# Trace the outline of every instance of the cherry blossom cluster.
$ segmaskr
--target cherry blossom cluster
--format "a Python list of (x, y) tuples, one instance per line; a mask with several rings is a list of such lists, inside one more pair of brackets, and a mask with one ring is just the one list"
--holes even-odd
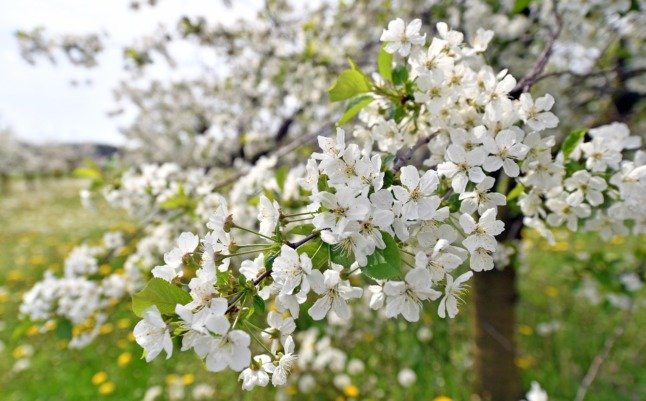
[[(284, 195), (286, 184), (265, 186), (264, 179), (276, 161), (267, 158), (231, 192), (247, 206), (220, 199), (216, 211), (209, 215), (206, 234), (181, 233), (175, 247), (164, 255), (164, 263), (151, 271), (155, 278), (134, 299), (134, 307), (144, 319), (135, 327), (135, 336), (150, 361), (164, 351), (169, 358), (173, 352), (172, 336), (182, 337), (181, 351), (193, 350), (214, 373), (229, 368), (240, 373), (243, 388), (284, 384), (298, 360), (295, 347), (295, 322), (304, 306), (310, 319), (348, 321), (352, 315), (351, 305), (362, 298), (390, 319), (401, 315), (410, 322), (418, 321), (424, 301), (438, 301), (438, 316), (455, 318), (468, 281), (474, 272), (493, 269), (497, 238), (506, 228), (497, 218), (498, 208), (516, 199), (530, 226), (544, 227), (543, 218), (553, 227), (570, 221), (557, 215), (558, 201), (580, 208), (584, 201), (593, 208), (604, 207), (601, 184), (585, 174), (620, 168), (622, 151), (640, 146), (619, 124), (590, 130), (592, 141), (571, 145), (572, 139), (565, 140), (562, 153), (554, 155), (555, 138), (541, 133), (558, 125), (558, 118), (550, 111), (555, 101), (549, 94), (536, 98), (525, 92), (516, 100), (509, 95), (517, 82), (507, 71), (495, 72), (481, 57), (494, 33), (481, 29), (467, 46), (463, 35), (440, 22), (428, 47), (419, 21), (392, 20), (381, 36), (385, 54), (395, 54), (390, 66), (373, 75), (369, 89), (370, 102), (360, 113), (361, 124), (352, 129), (356, 142), (349, 142), (344, 129), (338, 128), (335, 138), (318, 137), (320, 150), (291, 176), (290, 197)], [(643, 179), (633, 162), (625, 162), (627, 179), (617, 176), (612, 181), (624, 185), (615, 198), (617, 211), (635, 204), (643, 194)], [(162, 290), (172, 295), (177, 307), (160, 309), (147, 293)], [(369, 79), (364, 73), (353, 66), (352, 79)], [(249, 207), (256, 208), (257, 220), (249, 222)], [(255, 188), (262, 190), (252, 204), (248, 200)], [(266, 321), (257, 316), (269, 308)], [(422, 160), (414, 159), (420, 148)], [(253, 348), (264, 350), (254, 356)]]
[(123, 232), (109, 232), (104, 235), (102, 243), (97, 246), (82, 245), (74, 249), (65, 261), (63, 276), (57, 277), (53, 271), (46, 271), (45, 277), (24, 294), (20, 309), (20, 313), (35, 322), (45, 322), (53, 320), (58, 324), (68, 323), (73, 327), (69, 347), (76, 348), (87, 346), (99, 333), (99, 328), (106, 321), (108, 313), (113, 307), (141, 287), (142, 283), (141, 272), (131, 264), (126, 263), (123, 268), (114, 269), (106, 263), (111, 257), (121, 252), (125, 245)]
[[(486, 49), (487, 31), (473, 48), (464, 48), (461, 34), (439, 24), (442, 37), (434, 39), (428, 51), (423, 45), (417, 21), (405, 28), (397, 19), (382, 36), (386, 42), (391, 36), (401, 43), (391, 41), (386, 50), (418, 55), (412, 59), (413, 76), (422, 81), (433, 74), (434, 63), (423, 60), (437, 56), (444, 58), (435, 72), (440, 87), (449, 86), (444, 77), (455, 84), (440, 101), (425, 97), (421, 90), (412, 98), (414, 118), (383, 121), (396, 129), (391, 147), (378, 145), (379, 152), (364, 144), (346, 143), (345, 131), (338, 128), (336, 138), (319, 137), (320, 153), (312, 154), (298, 183), (304, 192), (302, 207), (289, 212), (264, 194), (258, 198), (258, 228), (241, 226), (223, 202), (209, 218), (207, 227), (211, 230), (201, 237), (187, 232), (180, 235), (177, 247), (165, 255), (165, 264), (152, 269), (157, 281), (185, 285), (191, 299), (162, 314), (154, 304), (141, 312), (144, 318), (134, 330), (138, 343), (144, 347), (148, 361), (164, 350), (169, 357), (172, 353), (171, 333), (182, 336), (182, 351), (192, 349), (206, 362), (207, 370), (218, 371), (228, 368), (241, 372), (245, 389), (258, 385), (282, 385), (297, 359), (292, 335), (301, 305), (308, 303), (307, 314), (314, 320), (322, 320), (330, 314), (344, 321), (351, 317), (350, 301), (362, 297), (363, 289), (353, 284), (357, 272), (372, 282), (370, 305), (373, 309), (385, 308), (386, 317), (402, 316), (409, 321), (418, 321), (423, 301), (439, 300), (438, 315), (454, 318), (471, 271), (454, 276), (466, 259), (475, 271), (494, 268), (491, 254), (496, 248), (495, 236), (505, 230), (502, 222), (496, 219), (496, 206), (504, 202), (504, 196), (469, 196), (466, 185), (481, 183), (486, 177), (481, 167), (487, 158), (487, 172), (514, 164), (528, 152), (518, 145), (511, 154), (504, 146), (513, 147), (519, 140), (512, 130), (507, 142), (484, 139), (493, 136), (480, 124), (468, 154), (462, 145), (471, 139), (466, 129), (453, 135), (458, 144), (449, 150), (442, 169), (422, 171), (410, 164), (396, 169), (394, 157), (407, 141), (396, 139), (409, 129), (406, 137), (443, 133), (463, 122), (434, 118), (450, 105), (466, 102), (467, 96), (482, 103), (471, 108), (471, 114), (480, 121), (489, 105), (493, 113), (513, 112), (507, 127), (520, 119), (505, 96), (514, 84), (505, 73), (497, 78), (489, 68), (482, 73), (488, 82), (479, 93), (477, 84), (465, 81), (478, 77), (461, 60)], [(268, 315), (266, 328), (259, 327), (247, 317), (266, 302), (277, 308)], [(255, 233), (262, 243), (240, 244), (233, 232)], [(446, 193), (467, 194), (452, 213)], [(253, 338), (266, 352), (252, 358), (250, 343)], [(236, 278), (232, 260), (243, 258), (237, 267), (240, 278)], [(380, 143), (378, 124), (363, 129), (374, 131)], [(305, 230), (299, 235), (289, 235), (300, 225)], [(385, 105), (390, 99), (384, 96), (379, 102)], [(148, 285), (166, 285), (154, 280)], [(437, 108), (429, 107), (430, 102), (436, 102)], [(488, 154), (482, 142), (487, 140)], [(430, 87), (425, 90), (435, 96)]]
[[(638, 235), (646, 232), (646, 209), (642, 206), (646, 200), (646, 154), (641, 149), (641, 137), (631, 136), (627, 126), (622, 123), (613, 123), (574, 134), (582, 137), (569, 154), (561, 152), (554, 163), (559, 171), (554, 182), (547, 186), (534, 185), (530, 180), (520, 181), (529, 189), (520, 194), (519, 204), (525, 216), (525, 224), (536, 228), (553, 242), (553, 237), (544, 224), (555, 226), (565, 225), (572, 231), (583, 230), (596, 232), (606, 241), (615, 235), (624, 236), (629, 234)], [(633, 159), (624, 159), (624, 153), (634, 151)], [(589, 140), (583, 140), (584, 133)]]

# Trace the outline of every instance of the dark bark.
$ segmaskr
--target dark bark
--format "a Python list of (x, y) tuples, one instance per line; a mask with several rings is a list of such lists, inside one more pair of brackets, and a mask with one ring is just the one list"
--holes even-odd
[(474, 276), (473, 291), (474, 306), (473, 311), (473, 328), (475, 347), (475, 375), (474, 392), (480, 396), (483, 401), (519, 401), (522, 397), (522, 388), (519, 370), (515, 362), (516, 357), (515, 332), (515, 306), (517, 302), (516, 281), (516, 272), (511, 265), (504, 269), (478, 273)]
[(8, 175), (3, 173), (1, 174), (0, 175), (0, 194), (6, 195), (9, 194), (10, 190), (10, 179)]

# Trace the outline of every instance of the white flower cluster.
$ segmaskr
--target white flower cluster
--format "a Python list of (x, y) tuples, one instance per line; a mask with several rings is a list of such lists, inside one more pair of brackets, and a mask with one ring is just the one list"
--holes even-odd
[[(495, 237), (504, 231), (504, 223), (496, 219), (497, 207), (507, 204), (505, 195), (491, 191), (503, 175), (513, 178), (540, 196), (561, 183), (566, 168), (552, 156), (553, 137), (542, 138), (540, 132), (556, 126), (559, 120), (550, 112), (554, 102), (549, 94), (535, 100), (527, 93), (514, 100), (508, 98), (517, 81), (505, 71), (497, 74), (479, 58), (492, 34), (482, 30), (470, 48), (463, 44), (463, 35), (440, 22), (437, 27), (440, 37), (433, 38), (427, 50), (418, 20), (406, 25), (398, 19), (382, 34), (386, 52), (398, 52), (410, 67), (411, 96), (391, 93), (388, 84), (374, 94), (376, 102), (360, 115), (368, 127), (357, 127), (354, 132), (361, 144), (347, 143), (344, 130), (338, 128), (336, 138), (319, 137), (320, 152), (312, 155), (296, 181), (310, 198), (291, 214), (263, 194), (258, 197), (258, 231), (239, 225), (223, 198), (208, 220), (209, 232), (200, 237), (188, 232), (180, 234), (176, 248), (165, 254), (165, 265), (153, 269), (153, 275), (173, 285), (183, 280), (184, 272), (191, 264), (199, 266), (186, 285), (192, 300), (179, 304), (166, 322), (157, 307), (148, 308), (134, 332), (139, 343), (145, 348), (148, 361), (164, 350), (170, 356), (172, 350), (170, 322), (178, 322), (183, 351), (193, 349), (212, 372), (229, 368), (240, 372), (244, 390), (269, 384), (282, 385), (297, 361), (293, 336), (302, 303), (311, 302), (308, 313), (314, 320), (328, 318), (342, 321), (351, 318), (349, 301), (362, 297), (363, 289), (350, 283), (356, 270), (377, 281), (371, 287), (370, 308), (384, 309), (386, 317), (402, 316), (409, 321), (418, 321), (423, 301), (439, 299), (438, 316), (455, 318), (460, 298), (473, 271), (492, 270), (497, 243)], [(580, 172), (564, 182), (572, 202), (587, 199), (599, 207), (598, 185), (582, 178)], [(428, 141), (427, 171), (420, 171), (401, 154), (406, 146), (414, 150), (420, 140)], [(274, 303), (276, 310), (269, 313), (264, 330), (241, 315), (253, 310), (249, 302)], [(241, 188), (261, 186), (266, 169), (259, 167), (260, 175), (250, 174)], [(287, 229), (310, 224), (309, 235), (301, 231), (301, 240), (292, 242)], [(261, 244), (243, 244), (233, 230), (260, 238)], [(231, 261), (248, 254), (256, 256), (239, 261), (240, 279), (235, 279)], [(252, 356), (251, 338), (259, 342), (268, 353)], [(403, 108), (403, 116), (387, 115), (393, 105)], [(395, 259), (400, 264), (394, 273), (382, 271)], [(468, 258), (470, 271), (455, 274)], [(618, 165), (616, 154), (600, 158)], [(522, 193), (520, 206), (527, 211), (526, 194)], [(583, 144), (580, 152), (595, 152)], [(298, 201), (298, 191), (292, 191)]]
[[(644, 214), (641, 152), (633, 162), (622, 160), (622, 151), (641, 146), (619, 123), (590, 130), (591, 141), (571, 144), (568, 137), (561, 154), (553, 156), (554, 136), (542, 137), (542, 131), (557, 127), (558, 119), (551, 111), (555, 100), (548, 94), (534, 100), (527, 92), (514, 99), (509, 96), (517, 81), (506, 71), (496, 73), (481, 57), (493, 35), (490, 31), (480, 30), (467, 47), (463, 35), (441, 22), (427, 49), (419, 20), (408, 24), (396, 19), (382, 34), (386, 52), (402, 55), (397, 84), (391, 76), (376, 77), (371, 104), (359, 114), (363, 124), (353, 130), (358, 143), (349, 143), (344, 130), (339, 128), (335, 138), (318, 137), (321, 152), (312, 154), (305, 166), (295, 167), (280, 186), (271, 175), (276, 159), (262, 159), (251, 172), (234, 186), (230, 203), (220, 196), (216, 209), (209, 216), (205, 235), (182, 232), (175, 247), (164, 255), (164, 265), (154, 268), (155, 285), (178, 286), (190, 294), (190, 299), (178, 303), (174, 311), (147, 308), (134, 332), (149, 361), (163, 350), (172, 355), (171, 335), (182, 337), (182, 351), (194, 350), (212, 372), (229, 368), (239, 372), (244, 388), (285, 384), (289, 372), (298, 366), (294, 338), (302, 304), (312, 319), (346, 323), (352, 316), (351, 301), (363, 297), (360, 277), (368, 279), (370, 309), (381, 309), (388, 319), (401, 315), (410, 322), (419, 321), (423, 302), (438, 300), (438, 316), (453, 318), (458, 312), (460, 299), (473, 272), (494, 269), (494, 253), (502, 248), (495, 238), (505, 230), (504, 223), (497, 219), (497, 208), (507, 204), (506, 192), (514, 193), (528, 224), (549, 233), (544, 224), (574, 226), (595, 207), (595, 216), (617, 216), (620, 220)], [(249, 317), (264, 309), (266, 304), (273, 305), (264, 328)], [(427, 153), (422, 162), (412, 160), (419, 147)], [(258, 342), (265, 352), (253, 355), (251, 341)], [(617, 189), (608, 194), (607, 179)], [(245, 201), (261, 190), (253, 204)], [(610, 198), (614, 209), (604, 212)], [(495, 260), (508, 260), (506, 253)], [(413, 163), (426, 165), (423, 171)], [(593, 219), (585, 225), (596, 227)]]
[(641, 138), (630, 135), (628, 128), (624, 123), (612, 123), (591, 129), (587, 133), (591, 140), (579, 142), (565, 161), (563, 153), (553, 165), (558, 166), (559, 172), (551, 186), (531, 186), (531, 180), (522, 181), (529, 190), (520, 195), (519, 203), (525, 216), (525, 224), (539, 229), (548, 239), (553, 240), (553, 236), (546, 230), (544, 220), (551, 226), (565, 225), (574, 232), (580, 227), (587, 231), (597, 232), (604, 240), (608, 240), (614, 235), (626, 236), (631, 226), (634, 236), (646, 232), (646, 209), (643, 204), (646, 200), (646, 154), (641, 150), (636, 151), (633, 160), (623, 160), (623, 154), (628, 151), (641, 148)]
[(136, 269), (127, 267), (108, 274), (100, 274), (100, 261), (121, 250), (124, 244), (122, 233), (118, 232), (105, 233), (103, 242), (100, 246), (92, 247), (82, 245), (74, 249), (66, 260), (63, 277), (56, 277), (52, 271), (46, 272), (45, 277), (24, 294), (19, 312), (33, 321), (47, 321), (51, 319), (67, 321), (76, 327), (69, 345), (72, 348), (85, 346), (97, 336), (99, 328), (106, 320), (106, 312), (122, 299), (139, 289), (141, 282), (140, 274)]

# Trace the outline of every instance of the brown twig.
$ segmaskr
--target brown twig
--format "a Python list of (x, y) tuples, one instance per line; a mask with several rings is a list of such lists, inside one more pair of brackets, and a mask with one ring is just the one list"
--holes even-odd
[(553, 50), (554, 45), (562, 30), (563, 26), (563, 21), (558, 9), (556, 0), (552, 0), (553, 11), (556, 23), (556, 29), (550, 29), (550, 34), (543, 50), (531, 70), (522, 78), (517, 83), (510, 93), (511, 98), (518, 98), (520, 94), (528, 91), (534, 83), (535, 84), (542, 73), (550, 58)]
[[(295, 249), (304, 244), (315, 238), (319, 235), (318, 230), (303, 239), (295, 243), (287, 243), (287, 245), (294, 249)], [(225, 314), (229, 313), (233, 311), (236, 303), (240, 300), (245, 293), (245, 290), (235, 295), (228, 303), (228, 307)], [(263, 280), (271, 276), (272, 270), (267, 269), (261, 274), (253, 280), (252, 284), (255, 286), (259, 285)]]
[[(312, 141), (321, 135), (322, 135), (331, 130), (332, 124), (326, 124), (326, 125), (310, 134), (299, 137), (295, 139), (287, 145), (278, 149), (273, 155), (279, 159), (285, 156), (301, 146)], [(215, 185), (214, 190), (220, 189), (234, 183), (249, 172), (251, 168), (250, 166), (239, 171)]]
[(288, 242), (285, 243), (291, 248), (295, 249), (315, 238), (319, 235), (319, 231), (315, 231), (306, 237), (301, 240), (294, 243)]
[[(619, 73), (619, 71), (616, 67), (611, 69), (601, 70), (589, 72), (584, 74), (580, 74), (570, 71), (557, 71), (544, 74), (540, 76), (536, 79), (534, 83), (536, 83), (544, 79), (566, 75), (568, 75), (579, 78), (584, 79), (601, 76), (614, 73)], [(628, 70), (623, 73), (625, 77), (631, 78), (646, 73), (646, 68), (637, 68), (632, 70)]]
[(401, 149), (397, 154), (393, 166), (393, 171), (398, 172), (403, 166), (406, 162), (410, 160), (415, 152), (421, 147), (429, 143), (434, 135), (430, 135), (425, 137), (420, 138), (413, 146), (407, 149)]

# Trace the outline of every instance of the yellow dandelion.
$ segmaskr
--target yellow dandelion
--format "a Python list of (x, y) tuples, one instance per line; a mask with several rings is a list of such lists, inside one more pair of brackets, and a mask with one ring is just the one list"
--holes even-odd
[(291, 385), (286, 388), (286, 393), (289, 395), (296, 395), (298, 392), (298, 390), (296, 386)]
[(433, 401), (453, 401), (452, 398), (442, 395), (439, 396), (434, 398)]
[(117, 321), (117, 327), (120, 329), (125, 329), (129, 328), (131, 323), (129, 319), (125, 318), (123, 318)]
[(29, 260), (29, 264), (32, 265), (41, 265), (45, 264), (46, 260), (44, 256), (42, 255), (33, 255)]
[(113, 382), (107, 382), (100, 385), (98, 390), (100, 394), (104, 395), (108, 395), (114, 391), (116, 386)]
[(129, 332), (127, 337), (128, 341), (133, 342), (135, 341), (135, 337), (133, 333), (131, 332)]
[(111, 323), (107, 323), (103, 325), (102, 325), (99, 330), (99, 333), (104, 335), (107, 334), (111, 333), (113, 330), (113, 326)]
[(11, 270), (7, 272), (6, 279), (7, 282), (15, 282), (19, 281), (23, 279), (23, 273), (19, 270)]
[(516, 357), (515, 363), (519, 368), (523, 369), (527, 369), (533, 365), (535, 360), (532, 356), (522, 356), (517, 358)]
[(558, 290), (556, 287), (552, 286), (547, 286), (544, 291), (547, 296), (553, 298), (557, 296), (559, 291)]
[(349, 385), (345, 387), (343, 391), (346, 396), (349, 397), (357, 397), (359, 394), (359, 389), (354, 385)]
[(619, 236), (617, 235), (616, 235), (611, 238), (610, 243), (614, 245), (620, 245), (624, 243), (624, 237)]
[(99, 267), (99, 273), (105, 276), (110, 274), (112, 270), (112, 268), (111, 266), (107, 264), (104, 264)]
[(91, 379), (92, 384), (97, 385), (99, 385), (107, 381), (108, 376), (106, 372), (102, 371), (101, 371), (94, 374)]
[(54, 320), (50, 320), (46, 322), (44, 327), (46, 331), (53, 331), (56, 327), (56, 323)]
[(564, 241), (558, 241), (549, 248), (552, 250), (558, 252), (566, 251), (568, 250), (570, 246), (568, 242)]
[(187, 373), (189, 374), (184, 374), (182, 377), (182, 381), (184, 385), (190, 385), (194, 383), (195, 379), (193, 374)]
[(527, 325), (520, 325), (518, 329), (519, 333), (526, 336), (531, 336), (533, 333), (533, 329), (531, 326)]
[(174, 374), (169, 374), (165, 377), (165, 381), (167, 385), (169, 385), (175, 382), (179, 379), (178, 375)]
[(32, 354), (32, 350), (30, 346), (24, 345), (20, 345), (14, 349), (12, 354), (15, 360), (26, 356), (30, 356)]
[(39, 329), (37, 326), (33, 325), (27, 330), (26, 334), (29, 336), (34, 336), (38, 334), (39, 334)]
[(125, 352), (121, 354), (117, 357), (117, 362), (120, 367), (124, 367), (129, 364), (132, 360), (132, 354), (129, 352)]

